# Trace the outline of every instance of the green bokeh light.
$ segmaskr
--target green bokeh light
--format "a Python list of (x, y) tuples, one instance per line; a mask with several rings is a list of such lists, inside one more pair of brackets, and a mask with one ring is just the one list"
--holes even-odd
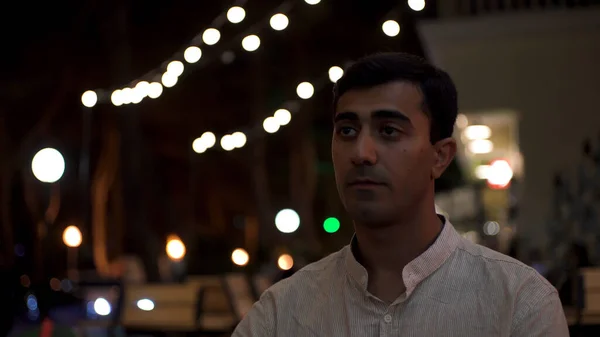
[(328, 233), (333, 233), (337, 232), (340, 228), (340, 222), (337, 218), (333, 217), (329, 217), (324, 221), (323, 226), (324, 230)]

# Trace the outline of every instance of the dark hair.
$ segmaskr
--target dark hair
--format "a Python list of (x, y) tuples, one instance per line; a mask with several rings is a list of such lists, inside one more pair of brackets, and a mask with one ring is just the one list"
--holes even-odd
[(449, 75), (444, 71), (428, 63), (420, 57), (404, 53), (379, 53), (362, 58), (350, 66), (334, 86), (334, 111), (340, 97), (345, 93), (354, 89), (364, 89), (396, 81), (405, 81), (418, 85), (423, 95), (423, 111), (429, 116), (431, 128), (430, 141), (434, 143), (441, 139), (452, 136), (458, 108), (456, 88)]

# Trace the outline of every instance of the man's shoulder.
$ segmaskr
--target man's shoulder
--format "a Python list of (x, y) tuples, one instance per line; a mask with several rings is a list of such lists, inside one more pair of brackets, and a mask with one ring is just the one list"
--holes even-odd
[(491, 278), (495, 283), (500, 282), (508, 290), (520, 292), (524, 291), (537, 293), (541, 296), (557, 291), (551, 284), (533, 268), (511, 257), (486, 247), (465, 240), (458, 246), (458, 254), (472, 266), (472, 276), (483, 276), (487, 279)]
[(339, 272), (342, 267), (343, 257), (347, 248), (344, 248), (304, 267), (296, 272), (291, 276), (275, 284), (267, 290), (272, 297), (288, 296), (292, 294), (302, 294), (323, 289), (325, 285), (331, 284), (333, 280), (337, 280), (341, 276)]

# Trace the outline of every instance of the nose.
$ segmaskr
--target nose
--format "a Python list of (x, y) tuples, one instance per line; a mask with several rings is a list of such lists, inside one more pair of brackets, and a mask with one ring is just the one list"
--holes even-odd
[(358, 165), (368, 165), (368, 166), (376, 164), (377, 160), (377, 153), (375, 140), (367, 132), (363, 132), (356, 140), (355, 144), (355, 148), (354, 155), (352, 159), (353, 164)]

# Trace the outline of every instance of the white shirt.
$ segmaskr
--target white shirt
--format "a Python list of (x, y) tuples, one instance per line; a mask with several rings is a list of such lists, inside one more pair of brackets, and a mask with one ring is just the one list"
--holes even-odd
[(352, 252), (352, 244), (329, 256), (300, 270), (291, 277), (274, 285), (264, 293), (234, 331), (233, 337), (295, 337), (314, 336), (333, 337), (404, 336), (435, 336), (454, 337), (477, 336), (501, 336), (556, 337), (569, 336), (567, 323), (556, 289), (533, 269), (514, 259), (473, 243), (461, 237), (447, 221), (438, 238), (425, 252), (405, 266), (402, 273), (407, 292), (391, 304), (384, 303), (367, 291), (367, 271), (355, 258)]

